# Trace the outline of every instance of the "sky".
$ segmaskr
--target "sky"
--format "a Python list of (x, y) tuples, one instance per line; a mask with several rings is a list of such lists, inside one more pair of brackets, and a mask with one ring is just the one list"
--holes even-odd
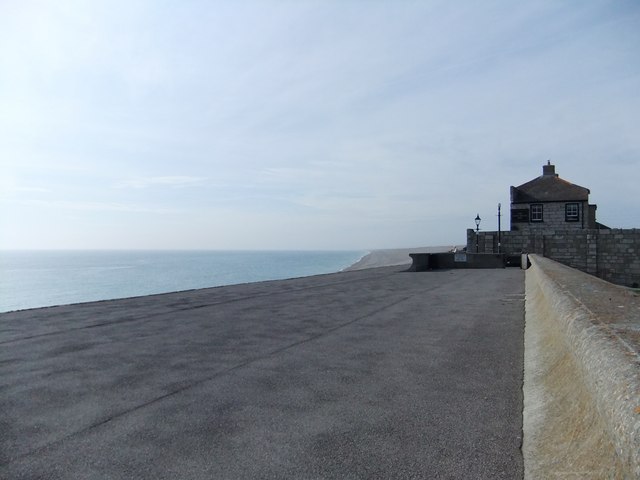
[[(560, 177), (590, 189), (598, 221), (614, 228), (640, 228), (640, 3), (633, 1), (328, 1), (171, 1), (153, 0), (65, 1), (4, 0), (0, 2), (0, 249), (240, 249), (353, 250), (463, 244), (479, 213), (483, 230), (497, 230), (497, 203), (508, 213), (509, 188), (542, 175), (542, 166), (550, 159)], [(509, 229), (508, 214), (502, 217), (502, 229)]]

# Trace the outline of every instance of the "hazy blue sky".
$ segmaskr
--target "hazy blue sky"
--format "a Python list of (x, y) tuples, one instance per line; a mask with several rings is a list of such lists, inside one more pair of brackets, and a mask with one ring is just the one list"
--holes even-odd
[(364, 249), (462, 243), (478, 212), (484, 229), (495, 229), (498, 201), (508, 210), (510, 185), (519, 185), (541, 174), (543, 164), (550, 158), (561, 177), (591, 189), (591, 201), (598, 204), (598, 221), (614, 227), (640, 227), (640, 3), (636, 1), (257, 1), (52, 1), (4, 0), (0, 6), (0, 248)]

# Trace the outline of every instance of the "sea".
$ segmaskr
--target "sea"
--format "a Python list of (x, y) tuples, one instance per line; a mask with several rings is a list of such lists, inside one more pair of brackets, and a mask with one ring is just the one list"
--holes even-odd
[(355, 263), (368, 252), (362, 251), (86, 251), (0, 251), (0, 312), (101, 300), (122, 298), (210, 287), (307, 276), (337, 272)]

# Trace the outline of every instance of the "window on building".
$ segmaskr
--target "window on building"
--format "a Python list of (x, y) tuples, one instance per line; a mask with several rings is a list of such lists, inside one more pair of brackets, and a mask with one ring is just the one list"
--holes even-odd
[(579, 222), (579, 203), (567, 203), (565, 206), (565, 222)]
[(543, 222), (543, 205), (541, 204), (531, 204), (530, 209), (530, 221), (533, 222)]

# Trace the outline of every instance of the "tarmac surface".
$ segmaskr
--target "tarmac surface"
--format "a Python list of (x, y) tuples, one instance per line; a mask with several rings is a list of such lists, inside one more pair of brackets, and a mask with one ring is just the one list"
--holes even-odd
[(524, 272), (518, 269), (460, 270), (408, 273), (395, 266), (289, 280), (266, 282), (0, 314), (0, 479), (53, 479), (390, 478), (522, 479), (522, 378), (523, 366)]

